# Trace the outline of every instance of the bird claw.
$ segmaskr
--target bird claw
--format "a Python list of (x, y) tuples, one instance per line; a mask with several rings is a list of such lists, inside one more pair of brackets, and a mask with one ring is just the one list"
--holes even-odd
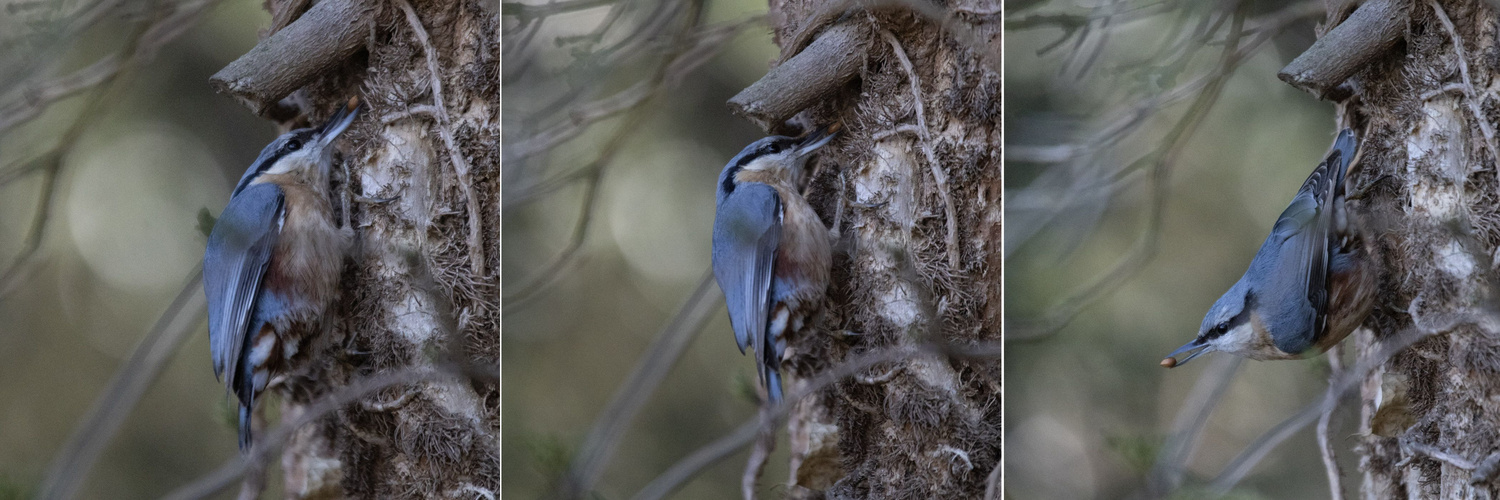
[(1376, 184), (1387, 178), (1391, 177), (1391, 174), (1387, 173), (1383, 173), (1373, 180), (1358, 187), (1352, 192), (1345, 195), (1345, 200), (1358, 200), (1363, 199)]

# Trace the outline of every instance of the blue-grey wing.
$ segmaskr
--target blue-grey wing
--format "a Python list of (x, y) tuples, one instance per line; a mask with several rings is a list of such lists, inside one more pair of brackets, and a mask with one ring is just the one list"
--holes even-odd
[(1275, 313), (1266, 319), (1277, 348), (1292, 354), (1299, 353), (1314, 345), (1324, 330), (1329, 297), (1328, 282), (1332, 254), (1337, 248), (1334, 217), (1337, 212), (1333, 204), (1342, 194), (1342, 180), (1352, 153), (1352, 133), (1340, 134), (1334, 149), (1307, 179), (1273, 229), (1271, 239), (1279, 242), (1279, 259), (1275, 264), (1278, 268), (1270, 285), (1282, 292), (1275, 294), (1279, 303), (1269, 304)]
[(756, 183), (746, 183), (738, 186), (719, 203), (714, 224), (712, 257), (714, 274), (725, 296), (737, 344), (743, 354), (746, 347), (753, 345), (758, 353), (765, 352), (766, 323), (769, 310), (769, 291), (776, 251), (781, 235), (781, 202), (775, 190), (768, 185)]
[(204, 257), (204, 287), (207, 296), (211, 349), (216, 377), (229, 372), (226, 383), (232, 385), (247, 332), (250, 327), (259, 293), (284, 217), (283, 192), (275, 184), (263, 183), (247, 186), (232, 198), (218, 219), (209, 237)]

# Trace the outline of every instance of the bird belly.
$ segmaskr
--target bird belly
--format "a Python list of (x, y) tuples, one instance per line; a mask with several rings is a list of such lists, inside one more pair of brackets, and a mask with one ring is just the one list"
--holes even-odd
[(305, 188), (297, 187), (285, 188), (288, 208), (275, 249), (269, 262), (256, 314), (267, 326), (248, 342), (244, 360), (249, 362), (257, 392), (265, 386), (262, 378), (269, 378), (286, 371), (286, 364), (301, 350), (307, 338), (322, 331), (326, 324), (328, 310), (338, 296), (338, 282), (343, 266), (344, 238), (333, 224), (328, 204)]
[(283, 297), (289, 314), (300, 320), (318, 319), (338, 295), (338, 281), (342, 270), (344, 249), (343, 237), (333, 223), (328, 203), (304, 187), (283, 187), (286, 194), (287, 214), (265, 276), (265, 289)]
[(1328, 320), (1325, 330), (1316, 344), (1321, 350), (1327, 350), (1342, 340), (1363, 323), (1373, 305), (1376, 286), (1372, 273), (1368, 271), (1364, 252), (1356, 246), (1354, 251), (1337, 255), (1332, 263), (1330, 271), (1330, 290)]
[(794, 191), (777, 186), (778, 193), (783, 201), (782, 239), (777, 249), (773, 270), (772, 302), (785, 304), (795, 311), (807, 306), (816, 306), (825, 295), (829, 279), (829, 270), (831, 263), (831, 248), (828, 231), (811, 207)]

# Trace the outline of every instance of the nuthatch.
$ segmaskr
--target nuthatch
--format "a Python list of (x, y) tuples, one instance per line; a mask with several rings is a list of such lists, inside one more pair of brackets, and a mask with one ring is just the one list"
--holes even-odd
[(249, 446), (251, 435), (250, 415), (256, 400), (273, 376), (283, 373), (305, 339), (322, 331), (326, 312), (338, 295), (338, 283), (348, 239), (335, 223), (327, 189), (333, 140), (351, 124), (358, 110), (343, 108), (323, 127), (297, 129), (282, 135), (265, 148), (237, 184), (210, 234), (204, 256), (203, 281), (208, 303), (211, 348), (214, 370), (239, 400), (239, 442), (242, 450)]
[[(1346, 207), (1344, 179), (1358, 147), (1353, 131), (1346, 128), (1340, 133), (1327, 157), (1311, 174), (1276, 223), (1245, 274), (1210, 308), (1195, 339), (1173, 352), (1160, 364), (1171, 369), (1209, 351), (1220, 351), (1258, 360), (1291, 359), (1328, 350), (1360, 325), (1370, 310), (1377, 285), (1357, 219)], [(1174, 356), (1189, 352), (1193, 352), (1179, 362)]]
[(719, 177), (712, 249), (713, 270), (726, 301), (737, 344), (743, 354), (748, 345), (755, 351), (759, 376), (773, 404), (782, 398), (779, 369), (788, 334), (800, 330), (804, 321), (814, 313), (824, 297), (829, 280), (831, 249), (829, 232), (808, 203), (799, 195), (798, 186), (808, 156), (831, 140), (835, 134), (820, 130), (802, 138), (770, 136), (750, 144), (728, 163)]

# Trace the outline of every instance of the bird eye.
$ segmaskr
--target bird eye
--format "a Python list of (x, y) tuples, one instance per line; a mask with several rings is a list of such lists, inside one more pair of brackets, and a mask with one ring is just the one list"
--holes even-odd
[(287, 142), (285, 147), (288, 152), (295, 151), (302, 147), (302, 142), (298, 139), (292, 139)]
[(1229, 325), (1225, 322), (1221, 322), (1214, 328), (1220, 334), (1226, 333), (1229, 329)]

